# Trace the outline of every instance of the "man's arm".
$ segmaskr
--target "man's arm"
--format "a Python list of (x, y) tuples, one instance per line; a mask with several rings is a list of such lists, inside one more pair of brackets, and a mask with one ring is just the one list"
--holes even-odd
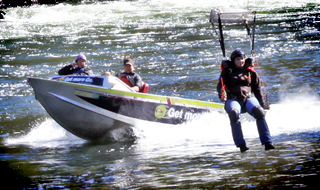
[(58, 73), (60, 75), (67, 75), (72, 74), (72, 70), (73, 66), (72, 65), (68, 65), (64, 67), (59, 70)]

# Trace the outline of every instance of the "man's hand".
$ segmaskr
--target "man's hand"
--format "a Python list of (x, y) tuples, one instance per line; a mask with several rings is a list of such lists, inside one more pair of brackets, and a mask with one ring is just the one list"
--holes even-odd
[(263, 105), (263, 107), (262, 105), (263, 109), (268, 110), (270, 109), (270, 106), (268, 105)]
[(139, 87), (138, 86), (134, 86), (131, 88), (137, 92), (139, 92)]
[(226, 102), (227, 100), (227, 95), (225, 90), (223, 88), (220, 93), (220, 99), (222, 102)]

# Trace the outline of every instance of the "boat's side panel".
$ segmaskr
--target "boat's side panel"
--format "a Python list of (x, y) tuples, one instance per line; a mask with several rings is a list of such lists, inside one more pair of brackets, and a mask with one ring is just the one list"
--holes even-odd
[(187, 107), (185, 106), (174, 105), (170, 105), (158, 102), (159, 103), (142, 101), (113, 96), (107, 95), (96, 95), (97, 98), (80, 97), (84, 100), (96, 106), (109, 111), (133, 118), (147, 121), (151, 121), (160, 123), (175, 124), (180, 124), (190, 120), (198, 118), (200, 114), (205, 112), (209, 112), (209, 109)]

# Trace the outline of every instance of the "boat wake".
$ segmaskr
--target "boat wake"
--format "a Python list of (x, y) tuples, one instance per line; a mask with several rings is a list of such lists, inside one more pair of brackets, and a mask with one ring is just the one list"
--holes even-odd
[[(178, 146), (205, 146), (210, 147), (214, 146), (216, 148), (223, 147), (224, 150), (229, 147), (235, 150), (232, 138), (231, 131), (227, 114), (218, 112), (204, 114), (198, 119), (188, 123), (179, 125), (168, 125), (146, 122), (139, 122), (133, 127), (131, 132), (123, 131), (114, 131), (113, 136), (119, 141), (132, 140), (132, 136), (137, 141), (138, 146), (151, 149)], [(280, 142), (283, 136), (292, 136), (292, 138), (301, 138), (301, 135), (309, 134), (310, 135), (319, 135), (320, 129), (319, 120), (317, 112), (320, 108), (320, 101), (318, 95), (302, 94), (293, 94), (282, 97), (283, 101), (272, 105), (266, 116), (267, 121), (270, 131), (275, 143)], [(5, 144), (12, 145), (25, 145), (35, 147), (57, 147), (67, 145), (76, 145), (88, 142), (73, 135), (61, 127), (53, 119), (49, 118), (33, 128), (28, 134), (14, 138), (9, 137), (5, 140)], [(248, 142), (252, 141), (257, 144), (258, 138), (258, 133), (256, 127), (255, 121), (249, 114), (243, 114), (241, 119), (243, 131), (245, 138)]]
[(5, 140), (5, 144), (10, 145), (25, 145), (33, 147), (57, 147), (66, 145), (83, 143), (85, 141), (68, 132), (57, 124), (52, 118), (48, 118), (43, 122), (39, 124), (36, 126), (34, 126), (28, 134), (13, 138), (10, 137)]
[[(152, 126), (145, 124), (140, 124), (135, 127), (135, 135), (139, 138), (140, 147), (154, 149), (154, 147), (162, 148), (178, 146), (184, 146), (215, 147), (215, 150), (220, 147), (225, 151), (227, 149), (239, 151), (234, 146), (228, 115), (224, 113), (213, 112), (209, 114), (205, 114), (197, 120), (189, 123), (176, 126), (166, 126), (160, 125), (156, 126)], [(317, 113), (320, 108), (320, 101), (318, 95), (302, 94), (290, 94), (292, 95), (283, 96), (283, 100), (276, 104), (272, 104), (270, 109), (267, 113), (266, 118), (274, 143), (281, 143), (285, 136), (289, 139), (300, 139), (309, 138), (313, 136), (320, 136), (320, 128), (318, 115)], [(260, 146), (259, 138), (255, 120), (248, 114), (242, 114), (241, 119), (243, 132), (247, 143)]]

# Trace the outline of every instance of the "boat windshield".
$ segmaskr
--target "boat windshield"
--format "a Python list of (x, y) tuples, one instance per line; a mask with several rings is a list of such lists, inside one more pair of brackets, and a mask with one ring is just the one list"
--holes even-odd
[(111, 89), (116, 90), (126, 91), (131, 92), (135, 92), (132, 88), (127, 85), (122, 81), (118, 78), (113, 76), (103, 76), (106, 77), (109, 84), (111, 84), (112, 88), (111, 86)]
[(110, 89), (123, 91), (130, 92), (135, 92), (134, 90), (118, 78), (113, 76), (85, 76), (73, 75), (69, 75), (67, 76), (56, 76), (52, 77), (52, 80), (67, 82), (77, 83), (89, 85), (98, 86)]

